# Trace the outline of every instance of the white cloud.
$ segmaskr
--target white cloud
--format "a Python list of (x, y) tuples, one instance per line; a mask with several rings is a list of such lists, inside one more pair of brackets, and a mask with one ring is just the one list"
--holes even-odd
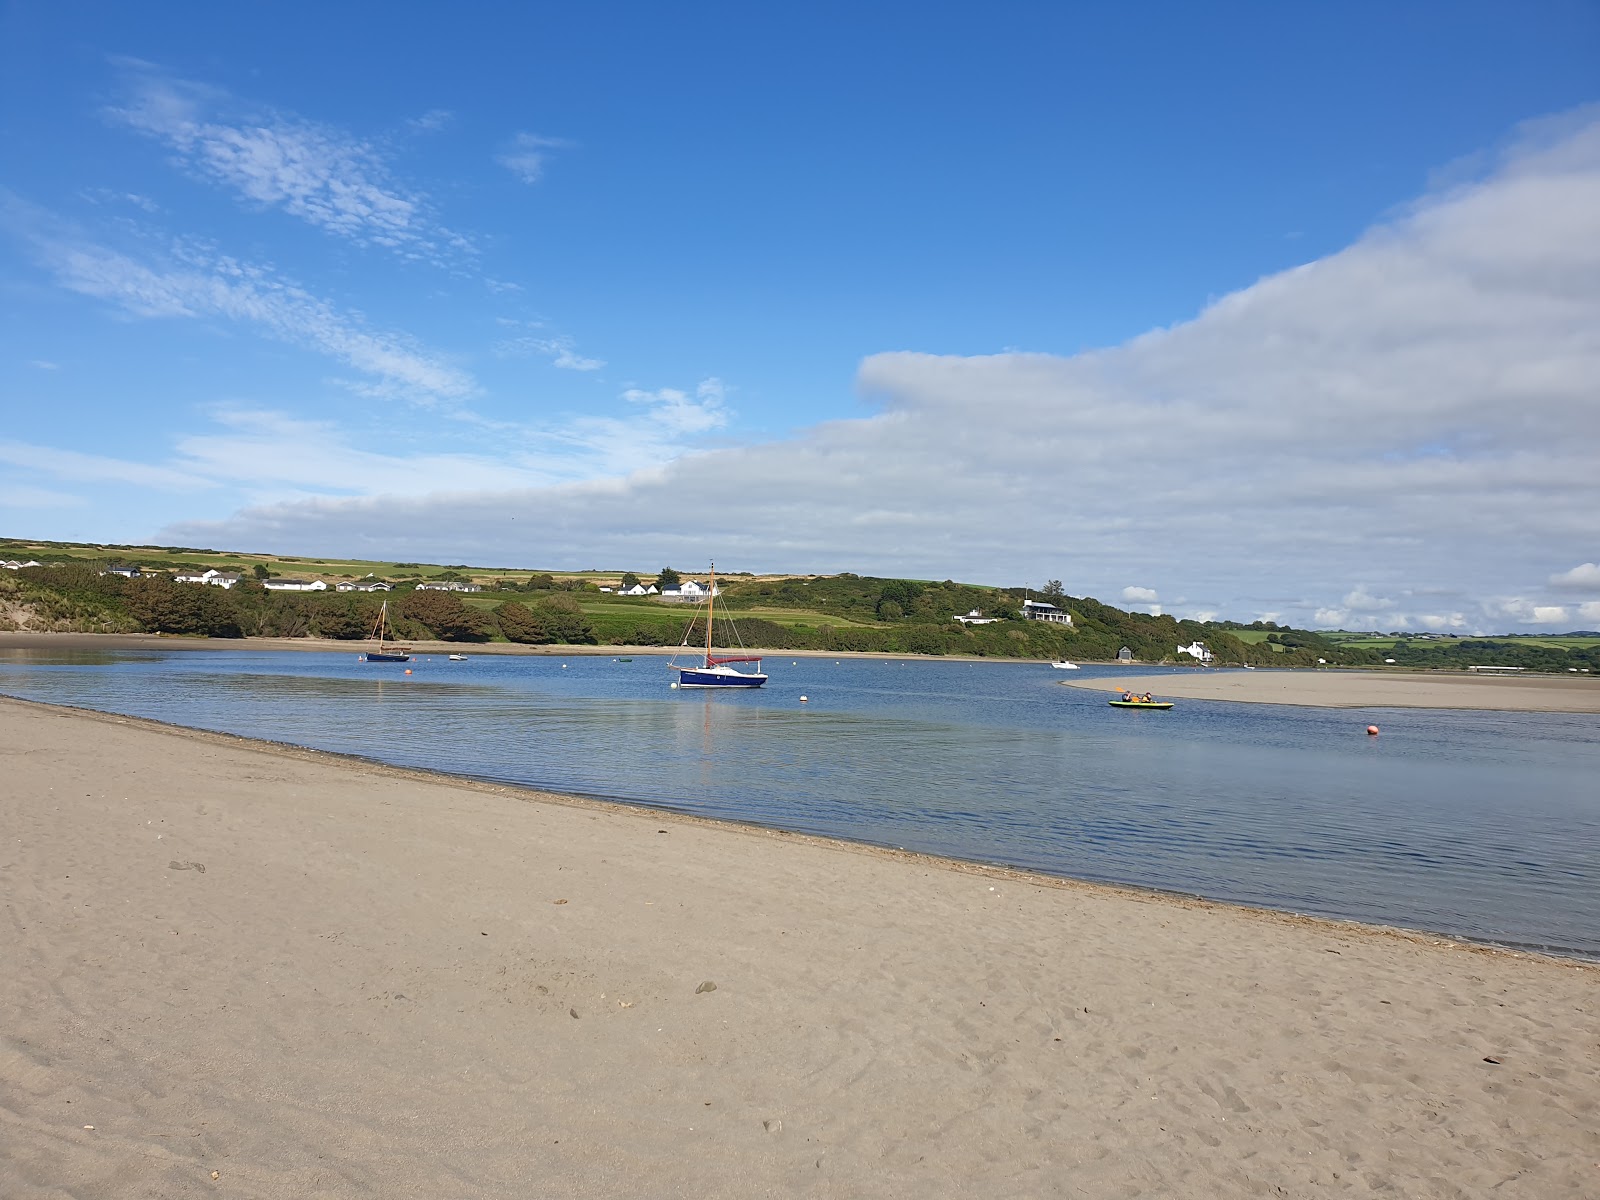
[(495, 161), (509, 170), (523, 182), (529, 184), (537, 183), (542, 177), (549, 150), (567, 147), (570, 143), (563, 139), (546, 137), (524, 132), (515, 135), (507, 148), (495, 157)]
[[(410, 531), (409, 547), (550, 564), (653, 560), (679, 547), (753, 569), (854, 570), (1004, 580), (1059, 576), (1072, 594), (1116, 595), (1119, 576), (1172, 578), (1225, 613), (1260, 612), (1260, 619), (1365, 618), (1397, 629), (1415, 612), (1446, 621), (1475, 609), (1508, 621), (1554, 624), (1565, 610), (1531, 584), (1592, 543), (1600, 486), (1591, 451), (1600, 438), (1592, 381), (1600, 376), (1600, 109), (1529, 128), (1484, 177), (1428, 196), (1340, 252), (1219, 299), (1192, 320), (1109, 349), (1064, 358), (1032, 353), (960, 358), (898, 351), (864, 360), (858, 382), (878, 410), (862, 419), (829, 422), (775, 444), (685, 452), (679, 433), (717, 428), (716, 407), (670, 391), (638, 391), (630, 400), (663, 417), (649, 439), (636, 422), (604, 452), (605, 422), (584, 431), (583, 463), (635, 465), (553, 486), (427, 502), (394, 498), (384, 508)], [(338, 548), (368, 526), (368, 501), (254, 510), (206, 528), (206, 541)], [(678, 445), (677, 457), (648, 460), (656, 445)], [(1526, 608), (1497, 609), (1509, 595)]]
[(1600, 564), (1592, 562), (1585, 562), (1574, 567), (1567, 571), (1549, 576), (1548, 583), (1553, 589), (1600, 592)]
[(1561, 605), (1541, 604), (1534, 600), (1523, 597), (1492, 599), (1484, 605), (1486, 610), (1491, 616), (1511, 619), (1522, 624), (1557, 625), (1569, 622), (1571, 618), (1567, 606)]
[(38, 370), (51, 371), (59, 370), (59, 364), (49, 361), (36, 359), (30, 361), (28, 365)]
[(280, 210), (319, 229), (360, 244), (382, 246), (405, 257), (442, 262), (473, 249), (466, 239), (436, 224), (426, 196), (395, 181), (378, 144), (327, 125), (270, 109), (243, 104), (222, 89), (173, 78), (147, 64), (125, 61), (125, 101), (106, 109), (112, 119), (164, 144), (189, 173), (227, 188), (252, 205)]
[(1591, 601), (1578, 604), (1578, 615), (1586, 621), (1600, 620), (1600, 601)]
[(1389, 598), (1370, 595), (1364, 588), (1359, 587), (1344, 595), (1342, 603), (1346, 609), (1364, 613), (1388, 612), (1396, 608), (1396, 602)]
[(1349, 614), (1346, 610), (1338, 608), (1318, 608), (1314, 612), (1312, 617), (1314, 627), (1328, 629), (1341, 627), (1348, 618)]
[(1127, 586), (1122, 589), (1121, 596), (1126, 601), (1146, 603), (1154, 602), (1159, 599), (1158, 594), (1155, 590), (1138, 586)]

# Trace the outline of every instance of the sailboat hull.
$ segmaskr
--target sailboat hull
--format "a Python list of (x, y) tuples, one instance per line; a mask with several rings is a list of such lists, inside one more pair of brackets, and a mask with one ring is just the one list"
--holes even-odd
[(769, 678), (766, 674), (758, 672), (742, 672), (726, 666), (705, 667), (678, 667), (680, 688), (699, 687), (726, 688), (754, 688), (762, 686)]
[(408, 655), (373, 651), (368, 651), (364, 657), (366, 662), (380, 662), (399, 663), (412, 661), (412, 656)]

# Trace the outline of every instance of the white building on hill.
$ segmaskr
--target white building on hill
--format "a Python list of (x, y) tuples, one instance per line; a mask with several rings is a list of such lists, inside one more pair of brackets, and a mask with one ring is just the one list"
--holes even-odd
[(264, 580), (264, 586), (266, 590), (274, 591), (319, 592), (327, 590), (327, 584), (320, 579), (312, 580), (295, 579), (278, 577)]
[(1069, 625), (1073, 624), (1070, 614), (1053, 604), (1041, 601), (1025, 600), (1021, 611), (1024, 619)]
[(230, 589), (242, 581), (243, 577), (239, 574), (222, 572), (215, 569), (208, 569), (202, 572), (189, 571), (176, 573), (173, 577), (175, 581), (199, 583)]

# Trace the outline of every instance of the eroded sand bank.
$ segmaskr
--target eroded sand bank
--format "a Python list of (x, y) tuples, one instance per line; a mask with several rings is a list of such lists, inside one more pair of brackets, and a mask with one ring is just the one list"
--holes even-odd
[(1530, 676), (1516, 677), (1446, 673), (1393, 673), (1348, 671), (1198, 670), (1178, 674), (1140, 675), (1134, 670), (1125, 675), (1064, 680), (1070, 686), (1113, 692), (1125, 687), (1136, 692), (1178, 698), (1286, 704), (1320, 707), (1363, 708), (1395, 707), (1548, 712), (1600, 713), (1600, 680), (1582, 676)]
[(0, 1196), (741, 1197), (1490, 1195), (1536, 1199), (1598, 1192), (1600, 969), (1418, 937), (1087, 886), (408, 773), (137, 721), (0, 701)]

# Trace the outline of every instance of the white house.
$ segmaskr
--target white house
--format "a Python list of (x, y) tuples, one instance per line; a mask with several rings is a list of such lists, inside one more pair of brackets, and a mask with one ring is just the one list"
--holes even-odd
[(653, 593), (655, 589), (653, 584), (648, 590), (642, 583), (637, 583), (631, 587), (622, 589), (619, 594), (629, 596), (641, 596)]
[(310, 580), (283, 578), (268, 578), (264, 583), (265, 590), (302, 592), (313, 591), (318, 592), (327, 590), (327, 584), (320, 579)]
[(19, 570), (24, 568), (37, 567), (43, 566), (37, 561), (32, 560), (24, 561), (15, 561), (9, 560), (0, 563), (0, 568), (14, 570)]
[(335, 585), (338, 592), (390, 592), (393, 586), (385, 581), (366, 579), (357, 581), (342, 581)]
[(1001, 618), (994, 618), (984, 617), (979, 609), (974, 609), (964, 616), (958, 615), (953, 618), (956, 622), (966, 625), (984, 625), (997, 622)]
[(436, 581), (417, 583), (415, 591), (440, 591), (464, 593), (474, 593), (481, 592), (481, 586), (476, 584), (457, 581)]
[(714, 593), (704, 585), (694, 580), (683, 580), (677, 588), (667, 588), (660, 591), (661, 599), (672, 601), (688, 602), (700, 600), (711, 594), (722, 595), (722, 588), (716, 588)]
[(1189, 655), (1201, 662), (1210, 662), (1214, 656), (1201, 642), (1197, 640), (1190, 645), (1177, 647), (1177, 653)]
[(117, 575), (126, 578), (135, 578), (141, 575), (140, 569), (136, 566), (116, 565), (108, 568), (100, 573)]
[(242, 575), (222, 572), (215, 569), (208, 569), (203, 572), (188, 571), (175, 574), (173, 579), (178, 582), (191, 582), (223, 587), (229, 589), (242, 581)]
[(1047, 602), (1028, 600), (1023, 601), (1022, 615), (1024, 619), (1069, 625), (1073, 624), (1071, 616), (1055, 605)]

